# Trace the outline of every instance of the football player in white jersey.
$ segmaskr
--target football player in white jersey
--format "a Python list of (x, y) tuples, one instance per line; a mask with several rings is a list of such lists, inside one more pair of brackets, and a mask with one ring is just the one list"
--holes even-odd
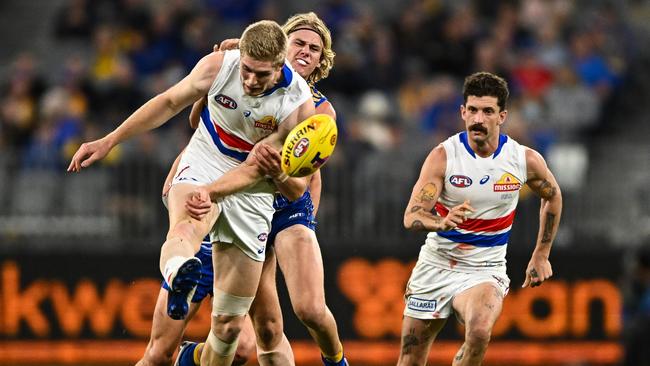
[[(264, 268), (259, 288), (251, 308), (250, 314), (254, 322), (257, 335), (258, 362), (262, 365), (278, 365), (293, 364), (292, 350), (283, 332), (283, 320), (277, 293), (275, 277), (276, 258), (282, 269), (294, 310), (301, 321), (307, 328), (321, 350), (323, 363), (327, 365), (346, 365), (347, 361), (344, 356), (334, 317), (325, 304), (322, 261), (315, 233), (315, 218), (321, 191), (320, 170), (312, 176), (301, 180), (293, 178), (283, 183), (276, 183), (281, 193), (277, 194), (274, 204), (275, 209)], [(310, 85), (316, 112), (336, 117), (333, 107), (324, 95), (317, 90), (314, 84), (327, 76), (333, 64), (334, 53), (331, 49), (331, 38), (328, 28), (314, 12), (293, 15), (282, 27), (289, 38), (288, 59), (292, 66)], [(185, 341), (177, 360), (178, 366), (194, 366), (203, 345)], [(260, 157), (259, 163), (264, 163), (270, 175), (278, 175), (280, 171), (279, 153), (262, 150), (264, 154), (272, 154), (276, 156)], [(202, 101), (193, 105), (190, 122), (194, 129), (199, 125), (198, 113), (202, 108)], [(223, 42), (214, 48), (224, 50), (237, 48), (239, 39), (230, 39)], [(304, 190), (299, 184), (309, 185), (308, 191), (301, 195)]]
[[(202, 363), (208, 365), (230, 365), (233, 359), (239, 334), (257, 289), (264, 259), (264, 249), (273, 211), (273, 190), (257, 164), (247, 158), (254, 145), (262, 149), (266, 144), (279, 151), (289, 131), (299, 122), (314, 114), (314, 106), (307, 83), (285, 64), (287, 38), (278, 24), (271, 21), (262, 21), (250, 25), (241, 36), (240, 51), (215, 52), (201, 59), (188, 76), (138, 109), (115, 130), (99, 140), (83, 144), (73, 157), (67, 171), (77, 172), (104, 157), (115, 145), (132, 136), (160, 126), (193, 102), (208, 94), (209, 102), (202, 115), (202, 126), (194, 134), (181, 160), (181, 170), (176, 176), (168, 196), (170, 228), (161, 250), (160, 270), (170, 288), (167, 313), (173, 318), (182, 319), (187, 315), (189, 304), (201, 275), (201, 261), (193, 255), (199, 251), (202, 239), (209, 233), (215, 245), (213, 258), (215, 282), (211, 329), (201, 356)], [(283, 181), (286, 176), (273, 177)]]
[(455, 135), (433, 149), (424, 163), (404, 215), (404, 224), (407, 229), (429, 232), (407, 286), (406, 292), (399, 365), (425, 365), (430, 347), (449, 316), (453, 313), (465, 326), (465, 340), (453, 360), (453, 365), (480, 365), (487, 349), (493, 326), (501, 312), (503, 299), (509, 289), (509, 279), (506, 274), (505, 253), (517, 203), (519, 190), (525, 183), (541, 198), (540, 227), (535, 247), (525, 272), (526, 278), (522, 287), (537, 287), (553, 275), (549, 257), (550, 251), (560, 220), (562, 201), (560, 188), (541, 155), (534, 150), (520, 145), (506, 135), (499, 134), (507, 115), (506, 104), (509, 92), (506, 81), (500, 77), (486, 72), (479, 72), (466, 77), (463, 89), (464, 104), (460, 106), (460, 113), (465, 125), (465, 131)]

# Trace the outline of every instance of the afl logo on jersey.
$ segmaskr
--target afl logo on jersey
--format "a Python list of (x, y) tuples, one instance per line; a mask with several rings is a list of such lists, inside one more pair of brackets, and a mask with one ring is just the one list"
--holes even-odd
[(472, 182), (472, 179), (466, 176), (462, 175), (452, 175), (449, 179), (450, 183), (454, 186), (460, 188), (465, 188), (471, 186)]
[(219, 94), (214, 97), (215, 101), (222, 106), (228, 109), (233, 109), (233, 110), (237, 108), (237, 103), (231, 98), (223, 94)]

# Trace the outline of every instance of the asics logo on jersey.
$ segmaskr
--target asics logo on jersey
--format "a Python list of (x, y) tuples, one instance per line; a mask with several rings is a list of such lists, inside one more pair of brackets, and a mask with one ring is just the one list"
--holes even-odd
[(251, 115), (251, 111), (247, 110), (248, 111), (244, 111), (243, 114), (245, 118), (249, 117)]
[(482, 185), (486, 183), (489, 179), (490, 177), (489, 175), (485, 175), (480, 181), (479, 183)]
[(264, 246), (259, 249), (257, 251), (258, 254), (262, 254), (265, 250), (265, 246)]
[(472, 182), (472, 179), (467, 176), (463, 175), (452, 175), (449, 179), (450, 183), (454, 186), (459, 188), (463, 188), (471, 186)]
[(237, 104), (235, 100), (234, 100), (230, 97), (223, 94), (219, 94), (214, 97), (215, 101), (222, 106), (228, 109), (235, 109), (237, 108)]

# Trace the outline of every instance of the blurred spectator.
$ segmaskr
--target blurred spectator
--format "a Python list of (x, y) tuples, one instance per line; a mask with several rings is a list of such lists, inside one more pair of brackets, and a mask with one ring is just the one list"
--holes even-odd
[(93, 11), (94, 8), (88, 4), (86, 0), (71, 0), (60, 9), (55, 21), (55, 35), (60, 38), (65, 39), (71, 38), (88, 39), (92, 33), (93, 26), (96, 21)]
[(606, 60), (602, 55), (598, 54), (595, 48), (594, 40), (588, 32), (580, 32), (573, 35), (571, 41), (571, 45), (574, 67), (581, 80), (587, 85), (596, 91), (601, 98), (607, 97), (615, 86), (618, 78)]
[(578, 134), (584, 131), (588, 127), (594, 126), (597, 122), (598, 114), (600, 110), (600, 102), (594, 91), (581, 84), (578, 79), (572, 68), (568, 66), (561, 66), (555, 72), (555, 83), (548, 92), (545, 99), (548, 110), (548, 116), (547, 120), (550, 128), (554, 129), (554, 133), (561, 141), (574, 141), (585, 139)]
[(553, 76), (550, 70), (543, 65), (535, 55), (532, 50), (526, 49), (521, 51), (518, 62), (512, 70), (512, 80), (511, 91), (515, 93), (519, 93), (524, 95), (529, 98), (536, 99), (542, 96), (550, 86), (553, 81)]
[(430, 80), (427, 86), (428, 91), (427, 98), (421, 121), (421, 130), (432, 137), (432, 147), (441, 142), (449, 136), (454, 134), (463, 128), (462, 121), (460, 118), (460, 106), (464, 103), (460, 85), (452, 78), (448, 76), (440, 76)]
[(464, 77), (471, 71), (471, 62), (474, 58), (474, 53), (476, 38), (476, 29), (473, 27), (476, 23), (474, 16), (473, 9), (468, 6), (460, 6), (455, 9), (450, 9), (437, 20), (435, 24), (440, 24), (440, 29), (434, 29), (433, 33), (435, 38), (431, 44), (424, 45), (423, 50), (423, 55), (428, 62), (431, 72), (439, 73), (441, 72), (448, 73), (457, 77)]
[(30, 141), (23, 157), (23, 167), (31, 169), (40, 169), (63, 170), (66, 163), (65, 149), (67, 145), (76, 142), (81, 135), (82, 125), (80, 110), (75, 108), (75, 100), (68, 92), (62, 88), (51, 89), (44, 97), (41, 109), (43, 111), (39, 125), (33, 137)]
[(8, 93), (2, 99), (1, 106), (2, 130), (4, 135), (5, 143), (17, 147), (23, 146), (32, 134), (37, 113), (35, 100), (29, 92), (30, 87), (29, 80), (23, 77), (14, 77), (10, 82)]

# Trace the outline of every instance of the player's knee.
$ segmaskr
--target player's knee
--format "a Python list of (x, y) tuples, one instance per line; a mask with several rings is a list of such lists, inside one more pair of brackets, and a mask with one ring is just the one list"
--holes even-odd
[(241, 331), (243, 324), (243, 316), (236, 316), (220, 315), (214, 316), (213, 314), (212, 321), (212, 327), (214, 331), (218, 338), (225, 342), (230, 343), (234, 342), (238, 337)]
[(487, 347), (491, 337), (491, 330), (489, 326), (484, 325), (480, 324), (473, 325), (475, 326), (470, 325), (467, 332), (466, 339), (466, 343), (471, 347), (478, 348), (482, 348)]
[(294, 306), (294, 311), (296, 315), (300, 320), (304, 324), (311, 328), (316, 328), (321, 326), (325, 319), (327, 312), (326, 308), (323, 302), (317, 300), (309, 299), (309, 300), (300, 302)]
[(229, 343), (236, 340), (244, 325), (245, 316), (248, 311), (253, 300), (253, 297), (243, 297), (232, 295), (221, 290), (215, 289), (213, 298), (212, 321), (212, 326), (215, 333), (222, 341)]
[(233, 362), (233, 365), (243, 365), (247, 363), (250, 358), (255, 352), (255, 339), (252, 337), (243, 337), (240, 335), (237, 348)]
[(159, 366), (167, 365), (171, 364), (174, 351), (174, 347), (167, 347), (158, 342), (153, 341), (150, 345), (145, 353), (145, 358), (146, 364), (150, 365)]
[(259, 345), (262, 349), (267, 350), (273, 348), (281, 338), (283, 333), (283, 325), (280, 319), (272, 318), (266, 318), (262, 319), (255, 319), (255, 331)]

